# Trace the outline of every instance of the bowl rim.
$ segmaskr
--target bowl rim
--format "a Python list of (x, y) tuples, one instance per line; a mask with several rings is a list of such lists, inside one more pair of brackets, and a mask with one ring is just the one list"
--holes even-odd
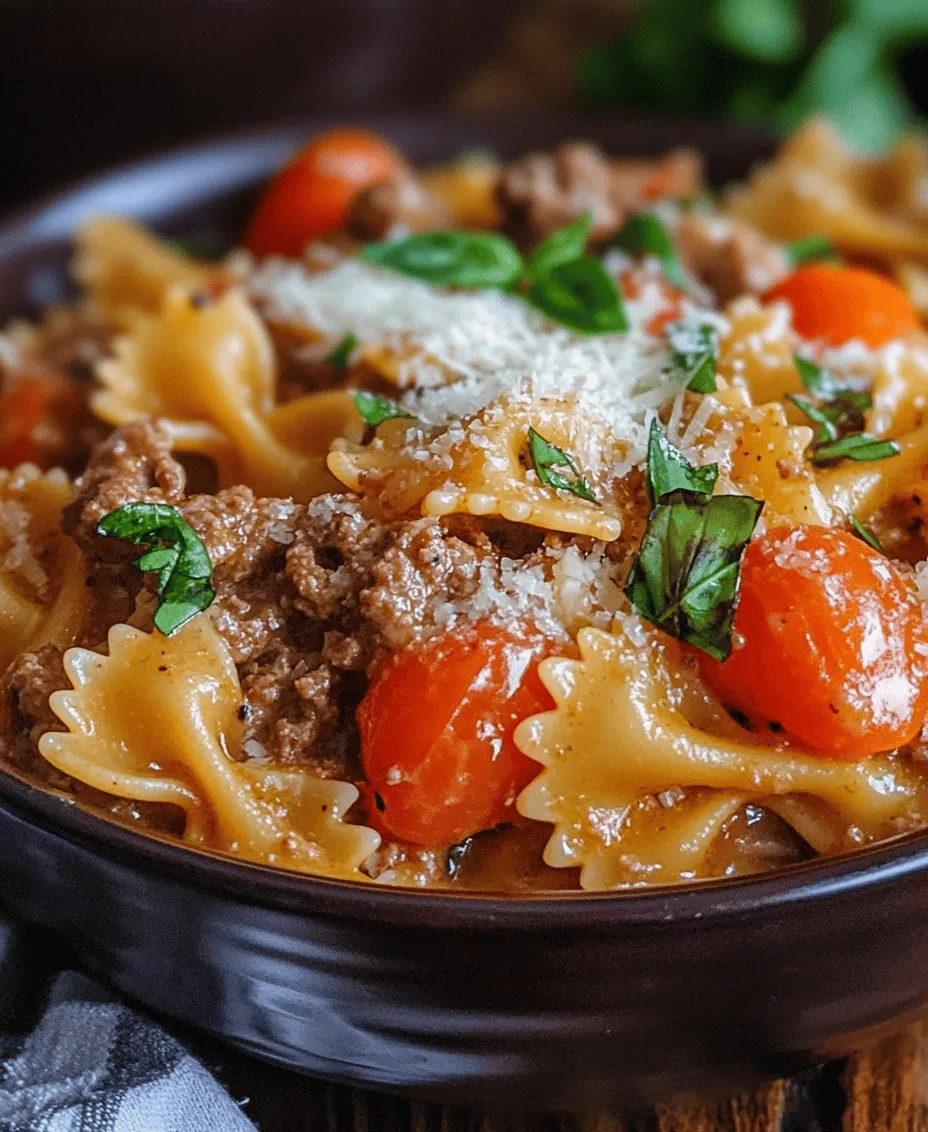
[[(362, 920), (458, 929), (525, 931), (575, 929), (595, 930), (634, 924), (662, 924), (719, 919), (846, 894), (928, 872), (928, 831), (916, 831), (835, 856), (821, 857), (768, 873), (605, 892), (494, 893), (398, 888), (367, 881), (342, 880), (251, 861), (140, 830), (103, 816), (60, 792), (36, 784), (9, 769), (0, 767), (0, 809), (15, 819), (121, 866), (218, 893), (241, 904)], [(43, 243), (42, 219), (64, 213), (49, 235), (60, 240), (62, 220), (84, 195), (118, 181), (130, 182), (184, 161), (236, 154), (249, 157), (242, 170), (261, 164), (263, 154), (281, 155), (313, 130), (344, 121), (344, 115), (318, 114), (293, 117), (200, 139), (115, 164), (51, 190), (0, 217), (0, 261)], [(697, 124), (703, 137), (760, 142), (760, 131), (728, 122), (633, 115), (598, 117), (554, 114), (545, 116), (553, 129), (562, 124), (564, 134), (585, 129), (594, 135), (604, 125), (658, 127), (668, 139), (684, 137)], [(433, 127), (498, 128), (502, 116), (401, 112), (351, 115), (352, 123), (389, 132), (429, 122)], [(502, 117), (511, 125), (531, 116), (516, 113)], [(234, 171), (223, 183), (227, 192), (236, 184)], [(255, 184), (246, 174), (239, 187)]]

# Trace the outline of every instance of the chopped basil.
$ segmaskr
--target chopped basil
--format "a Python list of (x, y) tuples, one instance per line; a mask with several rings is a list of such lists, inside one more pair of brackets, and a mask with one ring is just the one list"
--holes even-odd
[(689, 288), (689, 282), (677, 256), (673, 241), (665, 225), (654, 213), (644, 212), (630, 217), (623, 228), (610, 242), (610, 246), (616, 246), (633, 255), (651, 255), (659, 261), (666, 277), (676, 286), (685, 290)]
[(883, 549), (881, 542), (874, 533), (854, 516), (850, 515), (848, 519), (851, 530), (863, 541), (873, 549), (881, 553)]
[(711, 393), (717, 391), (716, 369), (718, 345), (717, 330), (710, 324), (703, 324), (695, 327), (678, 322), (669, 324), (665, 330), (674, 364), (681, 375), (681, 386), (691, 391), (701, 393)]
[(616, 283), (597, 259), (584, 255), (576, 259), (561, 263), (531, 281), (526, 297), (530, 303), (550, 318), (576, 331), (591, 334), (610, 334), (628, 331), (629, 325), (622, 295)]
[(579, 259), (584, 255), (592, 228), (593, 219), (591, 211), (587, 211), (566, 226), (554, 232), (539, 244), (528, 263), (528, 274), (533, 280), (566, 263)]
[[(529, 450), (534, 469), (541, 483), (547, 486), (567, 491), (587, 501), (598, 502), (586, 478), (582, 475), (571, 457), (561, 449), (544, 439), (534, 428), (530, 427), (528, 431)], [(572, 479), (555, 470), (557, 468), (566, 468), (574, 475)]]
[(696, 469), (667, 438), (658, 420), (654, 418), (651, 423), (648, 445), (647, 466), (647, 483), (652, 504), (659, 502), (666, 496), (677, 490), (686, 490), (710, 496), (719, 474), (718, 464), (710, 464)]
[(690, 491), (674, 491), (654, 507), (624, 591), (632, 605), (640, 615), (674, 637), (699, 648), (721, 661), (727, 658), (731, 650), (731, 631), (743, 552), (753, 533), (764, 503), (746, 496), (728, 495), (710, 496)]
[[(804, 387), (820, 401), (817, 405), (801, 395), (787, 394), (787, 398), (817, 426), (813, 436), (812, 460), (817, 463), (826, 463), (846, 456), (856, 460), (874, 460), (895, 454), (899, 449), (891, 442), (875, 441), (863, 432), (865, 425), (864, 413), (873, 404), (869, 393), (840, 387), (832, 376), (820, 366), (794, 354), (795, 363)], [(874, 447), (877, 454), (870, 454)]]
[[(634, 609), (641, 616), (678, 639), (699, 648), (722, 661), (731, 651), (731, 630), (740, 573), (741, 558), (765, 504), (746, 496), (711, 495), (718, 474), (715, 465), (695, 470), (669, 442), (654, 421), (649, 438), (648, 477), (654, 505), (624, 591)], [(666, 493), (663, 487), (678, 484)]]
[(358, 413), (368, 426), (375, 428), (389, 419), (406, 418), (414, 419), (415, 416), (396, 403), (380, 395), (361, 392), (354, 395), (353, 402)]
[(832, 376), (821, 366), (794, 353), (794, 362), (804, 387), (815, 396), (822, 399), (832, 397), (836, 391), (836, 384)]
[(474, 289), (505, 288), (517, 282), (524, 275), (525, 265), (521, 255), (512, 242), (502, 234), (494, 232), (439, 231), (412, 235), (401, 239), (369, 244), (361, 248), (360, 254), (370, 262), (431, 284)]
[(881, 440), (870, 436), (865, 433), (854, 433), (843, 437), (831, 443), (817, 445), (812, 451), (812, 461), (818, 465), (826, 464), (845, 458), (860, 462), (871, 462), (894, 456), (900, 452), (899, 444), (891, 440)]
[(836, 256), (835, 248), (831, 238), (825, 235), (814, 235), (787, 243), (784, 248), (788, 262), (794, 268), (808, 262), (830, 260), (834, 260)]
[(213, 602), (215, 593), (211, 585), (212, 564), (204, 544), (175, 508), (167, 505), (137, 502), (125, 505), (105, 515), (98, 524), (96, 532), (102, 536), (124, 539), (150, 548), (137, 559), (137, 565), (141, 572), (158, 574), (155, 586), (159, 601), (153, 622), (162, 634), (169, 636)]
[(348, 332), (340, 342), (324, 359), (327, 364), (339, 370), (344, 370), (348, 368), (351, 354), (360, 341), (355, 334)]

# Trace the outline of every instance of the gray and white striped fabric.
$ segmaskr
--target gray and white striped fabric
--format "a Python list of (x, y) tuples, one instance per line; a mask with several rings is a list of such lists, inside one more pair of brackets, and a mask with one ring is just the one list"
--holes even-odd
[[(212, 1075), (173, 1038), (157, 1025), (112, 997), (102, 986), (75, 972), (66, 971), (54, 976), (38, 1013), (25, 1032), (0, 1032), (0, 1132), (255, 1132), (255, 1128)], [(7, 1024), (9, 1012), (6, 1006), (29, 981), (27, 943), (18, 928), (0, 919), (0, 1024)]]

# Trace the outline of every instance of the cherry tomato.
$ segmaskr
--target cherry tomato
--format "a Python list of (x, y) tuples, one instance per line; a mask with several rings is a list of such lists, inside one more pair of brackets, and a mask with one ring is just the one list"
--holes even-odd
[(811, 263), (799, 267), (763, 295), (765, 303), (781, 298), (789, 303), (793, 311), (793, 325), (798, 333), (807, 339), (823, 339), (831, 345), (838, 346), (857, 338), (870, 347), (876, 347), (919, 328), (917, 313), (905, 292), (885, 276), (863, 268)]
[(11, 468), (23, 463), (42, 464), (47, 451), (38, 434), (40, 428), (49, 418), (52, 407), (52, 392), (49, 383), (33, 378), (28, 378), (19, 382), (0, 401), (0, 467)]
[(511, 736), (518, 721), (554, 706), (537, 673), (537, 662), (553, 646), (531, 630), (513, 631), (481, 623), (396, 654), (375, 680), (357, 711), (361, 740), (361, 758), (367, 780), (368, 819), (383, 832), (400, 840), (423, 845), (447, 845), (516, 817), (513, 803), (519, 791), (539, 772), (539, 765), (517, 749)]
[(344, 227), (353, 200), (361, 190), (391, 179), (404, 167), (401, 157), (384, 139), (364, 130), (343, 128), (330, 130), (316, 136), (270, 181), (249, 226), (243, 243), (256, 255), (279, 254), (297, 256), (309, 240)]
[(701, 653), (699, 660), (704, 678), (722, 702), (741, 711), (758, 725), (779, 727), (810, 750), (842, 759), (855, 760), (905, 744), (917, 735), (928, 713), (928, 666), (922, 652), (927, 638), (921, 605), (904, 577), (888, 559), (848, 532), (811, 526), (773, 528), (750, 543), (743, 558), (739, 599), (734, 618), (734, 647), (727, 661), (719, 662)]

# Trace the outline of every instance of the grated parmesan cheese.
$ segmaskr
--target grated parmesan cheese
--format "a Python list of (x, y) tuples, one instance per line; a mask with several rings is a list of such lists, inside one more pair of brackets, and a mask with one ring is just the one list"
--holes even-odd
[[(500, 397), (575, 396), (582, 406), (604, 418), (616, 436), (630, 443), (630, 466), (645, 457), (644, 417), (673, 395), (673, 378), (665, 339), (645, 332), (644, 326), (662, 302), (659, 289), (645, 287), (640, 300), (626, 300), (632, 330), (618, 335), (583, 336), (551, 322), (519, 298), (500, 291), (454, 292), (436, 288), (356, 259), (345, 260), (326, 272), (308, 273), (299, 263), (270, 259), (252, 278), (249, 289), (271, 320), (304, 328), (324, 341), (311, 347), (314, 355), (354, 333), (363, 347), (386, 349), (400, 359), (398, 380), (403, 404), (426, 426), (442, 426), (473, 415)], [(689, 306), (687, 318), (715, 321), (719, 316)]]

